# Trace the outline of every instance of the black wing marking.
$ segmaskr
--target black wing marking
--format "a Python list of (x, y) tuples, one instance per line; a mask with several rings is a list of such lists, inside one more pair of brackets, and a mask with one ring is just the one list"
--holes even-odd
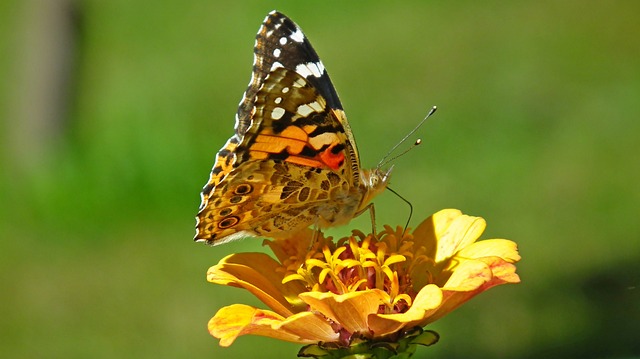
[(236, 135), (241, 138), (250, 126), (254, 110), (256, 95), (263, 85), (266, 78), (273, 69), (280, 67), (295, 71), (308, 80), (327, 101), (329, 108), (342, 109), (340, 101), (328, 74), (314, 49), (302, 31), (291, 19), (276, 11), (272, 11), (265, 19), (257, 34), (254, 49), (254, 60), (252, 76), (248, 87), (239, 105), (236, 117)]

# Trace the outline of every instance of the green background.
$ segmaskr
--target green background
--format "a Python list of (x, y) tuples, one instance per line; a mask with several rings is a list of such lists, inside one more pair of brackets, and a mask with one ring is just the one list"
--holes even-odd
[[(517, 242), (523, 258), (517, 267), (523, 283), (493, 288), (430, 327), (443, 337), (435, 347), (419, 350), (418, 358), (615, 358), (639, 356), (640, 302), (640, 120), (640, 1), (397, 2), (191, 1), (10, 1), (0, 3), (0, 108), (1, 123), (0, 214), (0, 358), (293, 358), (299, 346), (259, 337), (242, 337), (230, 348), (221, 348), (206, 330), (206, 322), (220, 307), (237, 302), (260, 305), (249, 293), (206, 283), (205, 270), (224, 256), (233, 252), (263, 250), (258, 239), (250, 239), (213, 248), (192, 242), (200, 190), (208, 177), (215, 153), (232, 133), (234, 112), (250, 77), (254, 36), (264, 16), (274, 8), (286, 13), (304, 29), (332, 76), (358, 142), (363, 166), (371, 167), (436, 104), (439, 112), (418, 132), (424, 143), (396, 161), (391, 187), (412, 201), (415, 211), (412, 226), (439, 209), (453, 207), (488, 220), (485, 238), (508, 238)], [(388, 191), (375, 200), (378, 222), (399, 225), (406, 220), (408, 208)], [(330, 232), (336, 236), (348, 234), (351, 228), (368, 229), (367, 215)]]

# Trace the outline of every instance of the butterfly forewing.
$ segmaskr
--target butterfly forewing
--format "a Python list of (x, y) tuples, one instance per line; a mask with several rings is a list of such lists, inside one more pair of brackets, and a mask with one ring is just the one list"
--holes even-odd
[(348, 222), (363, 206), (362, 200), (371, 189), (361, 183), (359, 160), (355, 142), (336, 92), (322, 63), (301, 30), (288, 17), (273, 11), (266, 18), (256, 37), (252, 78), (239, 106), (236, 118), (235, 134), (218, 153), (209, 181), (202, 191), (202, 201), (197, 218), (196, 239), (218, 244), (241, 237), (259, 235), (274, 238), (312, 225), (326, 227)]

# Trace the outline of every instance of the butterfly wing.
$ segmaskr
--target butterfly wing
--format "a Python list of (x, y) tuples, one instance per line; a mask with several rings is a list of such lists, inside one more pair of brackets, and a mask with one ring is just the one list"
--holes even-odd
[(358, 193), (350, 194), (359, 181), (359, 161), (355, 142), (336, 92), (324, 67), (313, 48), (300, 29), (287, 17), (274, 11), (268, 15), (258, 33), (254, 53), (254, 68), (251, 81), (240, 104), (236, 118), (235, 134), (218, 153), (209, 181), (202, 191), (202, 203), (197, 217), (196, 238), (212, 244), (222, 243), (239, 237), (261, 235), (272, 237), (313, 224), (329, 225), (351, 216), (360, 201)]
[(239, 106), (236, 118), (237, 122), (236, 132), (242, 135), (251, 124), (251, 114), (254, 107), (254, 99), (267, 77), (274, 67), (283, 67), (287, 69), (296, 71), (307, 78), (314, 88), (318, 90), (319, 94), (325, 98), (330, 108), (342, 109), (342, 105), (327, 73), (317, 54), (306, 37), (298, 26), (286, 16), (273, 10), (265, 19), (257, 34), (254, 49), (254, 58), (252, 78)]

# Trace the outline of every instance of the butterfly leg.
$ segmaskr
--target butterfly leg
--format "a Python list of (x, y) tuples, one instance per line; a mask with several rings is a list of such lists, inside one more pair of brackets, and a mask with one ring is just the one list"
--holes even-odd
[(354, 217), (356, 217), (368, 210), (370, 214), (371, 221), (372, 227), (372, 232), (373, 236), (377, 235), (376, 229), (375, 212), (375, 208), (373, 203), (369, 203), (367, 206), (360, 211), (356, 213)]
[(316, 244), (318, 240), (321, 230), (317, 223), (313, 225), (313, 232), (311, 240), (309, 244), (308, 252), (309, 251), (310, 252)]
[(373, 203), (370, 203), (367, 207), (369, 208), (370, 218), (371, 216), (372, 232), (373, 236), (375, 237), (377, 236), (376, 229), (375, 211), (375, 207)]

